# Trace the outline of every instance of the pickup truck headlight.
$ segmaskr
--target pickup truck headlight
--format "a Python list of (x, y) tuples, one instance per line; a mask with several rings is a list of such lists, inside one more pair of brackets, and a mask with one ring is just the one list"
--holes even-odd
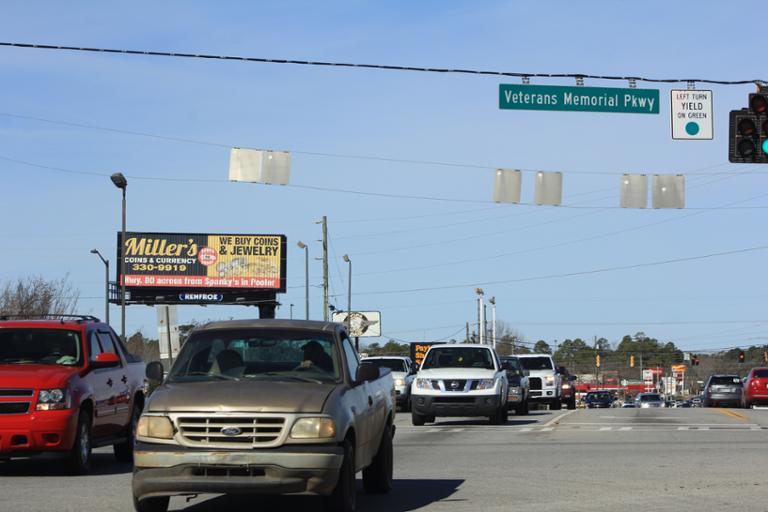
[(401, 378), (398, 378), (394, 380), (394, 385), (400, 387), (405, 385), (405, 380)]
[(432, 390), (433, 388), (431, 383), (429, 379), (417, 378), (415, 382), (416, 382), (416, 389)]
[(508, 395), (520, 395), (521, 393), (521, 387), (517, 386), (510, 386), (508, 389)]
[(167, 439), (172, 439), (174, 432), (173, 426), (169, 418), (164, 416), (141, 416), (138, 423), (137, 430), (137, 436), (146, 438)]
[(38, 402), (35, 409), (39, 411), (52, 410), (59, 410), (66, 409), (70, 406), (66, 390), (64, 389), (54, 388), (56, 389), (45, 389), (41, 390), (38, 396)]
[(551, 375), (547, 375), (546, 377), (545, 375), (545, 383), (548, 385), (554, 385), (555, 381), (555, 377)]
[(563, 384), (562, 387), (562, 389), (569, 389), (572, 387), (568, 384)]
[(495, 379), (482, 379), (477, 381), (477, 384), (476, 389), (478, 390), (482, 390), (491, 389), (495, 387), (496, 381)]
[(291, 430), (290, 436), (295, 439), (335, 438), (336, 434), (336, 427), (333, 419), (324, 417), (307, 417), (305, 418), (299, 418), (294, 424)]

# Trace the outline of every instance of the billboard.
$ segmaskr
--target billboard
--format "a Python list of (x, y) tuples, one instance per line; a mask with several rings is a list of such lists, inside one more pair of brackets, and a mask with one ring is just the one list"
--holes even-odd
[(411, 359), (415, 364), (419, 369), (427, 352), (433, 345), (444, 344), (444, 342), (411, 342), (410, 347), (410, 355)]
[[(117, 283), (121, 284), (124, 276), (126, 288), (130, 291), (140, 293), (145, 289), (163, 290), (178, 294), (186, 292), (215, 294), (230, 291), (237, 292), (264, 291), (274, 293), (286, 292), (286, 236), (273, 234), (214, 234), (182, 233), (126, 232), (125, 245), (120, 243), (121, 236), (118, 231), (118, 263), (125, 254), (125, 276), (120, 275), (120, 264), (117, 265)], [(184, 301), (183, 297), (177, 295), (177, 301)]]
[(332, 321), (335, 322), (345, 324), (349, 321), (348, 335), (351, 337), (377, 337), (381, 336), (381, 317), (380, 312), (367, 311), (363, 312), (357, 312), (353, 311), (351, 314), (344, 312), (334, 312), (332, 316)]

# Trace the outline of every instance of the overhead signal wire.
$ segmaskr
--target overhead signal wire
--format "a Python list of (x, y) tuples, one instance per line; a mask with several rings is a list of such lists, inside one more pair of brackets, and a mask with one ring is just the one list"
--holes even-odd
[(768, 245), (764, 245), (733, 250), (694, 256), (628, 265), (600, 268), (574, 272), (519, 278), (449, 285), (395, 290), (387, 290), (368, 292), (358, 292), (357, 295), (380, 295), (404, 293), (411, 293), (462, 288), (472, 288), (480, 286), (525, 282), (572, 277), (627, 270), (699, 260), (745, 253), (766, 250)]
[(325, 61), (239, 56), (220, 54), (193, 53), (150, 50), (122, 49), (58, 45), (20, 42), (0, 42), (0, 46), (18, 48), (95, 53), (192, 59), (235, 61), (272, 64), (341, 68), (350, 68), (446, 74), (481, 75), (526, 78), (559, 78), (592, 79), (612, 81), (630, 81), (656, 83), (686, 83), (693, 82), (723, 85), (739, 85), (765, 83), (760, 79), (738, 80), (722, 80), (698, 78), (654, 78), (635, 76), (602, 75), (573, 73), (535, 73), (454, 68), (429, 67)]

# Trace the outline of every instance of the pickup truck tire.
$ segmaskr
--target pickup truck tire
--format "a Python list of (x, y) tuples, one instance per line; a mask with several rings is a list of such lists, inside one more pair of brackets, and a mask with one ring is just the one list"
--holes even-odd
[(412, 420), (412, 425), (417, 426), (423, 426), (426, 422), (427, 417), (423, 415), (419, 414), (415, 412), (412, 412), (411, 416)]
[(167, 496), (163, 497), (158, 497), (146, 498), (143, 500), (139, 500), (134, 496), (133, 500), (135, 512), (168, 512), (170, 497)]
[(572, 410), (576, 409), (576, 400), (575, 395), (568, 400), (567, 404), (567, 408), (568, 410)]
[(367, 494), (385, 494), (390, 492), (392, 488), (393, 472), (393, 455), (392, 432), (391, 428), (388, 424), (383, 431), (382, 438), (379, 448), (370, 466), (363, 470), (363, 485)]
[(83, 474), (90, 470), (92, 446), (91, 419), (87, 410), (81, 410), (79, 414), (74, 444), (68, 455), (68, 463), (69, 471), (74, 474)]
[(325, 510), (329, 512), (355, 512), (356, 506), (356, 490), (355, 451), (354, 446), (348, 438), (343, 442), (344, 456), (337, 483), (331, 495), (324, 497)]
[(525, 400), (515, 408), (515, 411), (516, 415), (528, 415), (529, 413), (529, 404), (528, 400)]
[(495, 425), (502, 425), (508, 422), (508, 415), (507, 417), (508, 412), (506, 407), (502, 407), (497, 410), (495, 414), (489, 417), (490, 424)]
[(133, 462), (133, 452), (136, 428), (138, 423), (141, 412), (139, 408), (134, 404), (132, 411), (127, 433), (128, 437), (124, 443), (116, 444), (114, 446), (114, 454), (117, 461), (122, 462), (129, 463)]
[(557, 398), (550, 402), (550, 409), (553, 410), (560, 410), (562, 409), (562, 405), (560, 399), (561, 398)]

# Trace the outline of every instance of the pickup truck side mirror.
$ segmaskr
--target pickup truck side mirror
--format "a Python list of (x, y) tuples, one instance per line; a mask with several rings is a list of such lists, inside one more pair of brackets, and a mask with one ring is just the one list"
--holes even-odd
[(358, 368), (356, 379), (356, 384), (360, 384), (364, 382), (372, 381), (378, 379), (380, 375), (379, 368), (375, 365), (371, 363), (362, 362)]
[(119, 356), (117, 354), (109, 352), (105, 352), (97, 355), (95, 361), (90, 364), (93, 369), (110, 368), (117, 367), (121, 365), (121, 361)]
[(163, 380), (164, 374), (164, 369), (162, 365), (159, 361), (154, 361), (147, 364), (146, 369), (146, 377), (151, 380), (159, 382)]

